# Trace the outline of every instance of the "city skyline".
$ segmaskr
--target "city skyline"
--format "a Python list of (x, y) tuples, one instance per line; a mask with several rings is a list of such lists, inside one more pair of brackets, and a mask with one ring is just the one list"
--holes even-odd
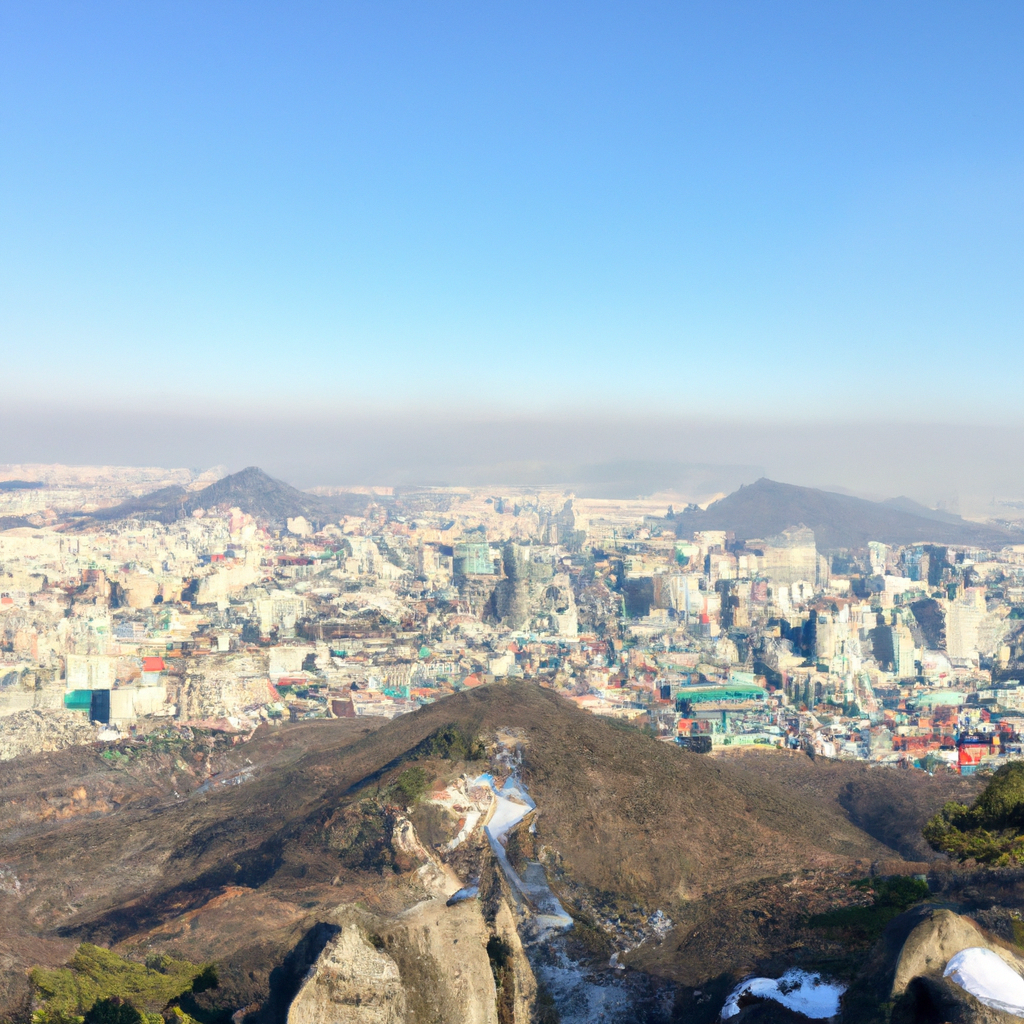
[(10, 0), (0, 6), (0, 1002), (0, 1024), (614, 1024), (827, 1019), (839, 1023), (1024, 1020), (1024, 416), (1018, 391), (1024, 375), (1024, 7), (1013, 3), (859, 2), (436, 3)]

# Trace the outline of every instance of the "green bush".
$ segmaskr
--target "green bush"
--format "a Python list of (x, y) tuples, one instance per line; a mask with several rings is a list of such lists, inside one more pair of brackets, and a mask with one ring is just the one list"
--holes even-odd
[(191, 989), (192, 992), (196, 994), (219, 987), (219, 979), (217, 974), (215, 965), (209, 964), (204, 966), (201, 972), (194, 980)]
[(970, 807), (962, 803), (948, 802), (924, 827), (922, 834), (933, 848), (963, 860), (972, 859), (985, 863), (1006, 864), (1024, 861), (1024, 762), (1012, 762), (997, 769), (983, 792)]
[(987, 787), (976, 800), (972, 808), (972, 813), (981, 827), (992, 829), (1024, 828), (1024, 762), (1011, 762), (997, 770)]
[(143, 1024), (143, 1019), (140, 1013), (132, 1004), (115, 996), (97, 1000), (84, 1016), (84, 1024)]
[(888, 878), (876, 879), (871, 881), (865, 880), (859, 883), (861, 887), (873, 892), (875, 906), (896, 908), (899, 913), (928, 898), (930, 893), (927, 883), (920, 879), (908, 876), (895, 876)]
[(58, 1016), (75, 1016), (88, 1013), (97, 1002), (117, 998), (131, 1004), (139, 1012), (162, 1010), (173, 1000), (190, 991), (197, 979), (216, 977), (212, 968), (169, 957), (150, 958), (146, 965), (130, 961), (109, 950), (89, 944), (81, 944), (67, 967), (55, 970), (37, 968), (31, 972), (30, 980), (51, 1024), (58, 1024)]
[(363, 800), (357, 805), (345, 809), (339, 820), (328, 829), (328, 845), (338, 852), (341, 863), (349, 869), (382, 872), (394, 869), (394, 857), (391, 843), (394, 825), (393, 812), (371, 800)]
[(812, 916), (807, 923), (812, 927), (824, 929), (830, 938), (871, 942), (877, 939), (891, 920), (915, 904), (929, 898), (929, 890), (925, 881), (905, 876), (880, 879), (864, 879), (856, 883), (854, 888), (871, 893), (873, 903), (869, 906), (852, 906)]
[(420, 746), (420, 752), (439, 758), (458, 761), (482, 759), (486, 757), (486, 749), (478, 738), (455, 725), (450, 724), (442, 727), (426, 739)]
[(407, 806), (410, 806), (418, 801), (426, 791), (429, 784), (429, 780), (426, 771), (419, 767), (411, 767), (404, 770), (398, 777), (395, 783), (395, 791), (402, 796)]
[(81, 1015), (69, 1013), (56, 1009), (48, 1009), (45, 1006), (33, 1012), (31, 1018), (33, 1024), (83, 1024), (84, 1017)]

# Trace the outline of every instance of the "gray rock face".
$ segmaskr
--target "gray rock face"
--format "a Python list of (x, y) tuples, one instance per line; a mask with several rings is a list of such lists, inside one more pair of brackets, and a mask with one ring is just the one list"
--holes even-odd
[(920, 976), (941, 976), (949, 959), (955, 954), (967, 948), (980, 947), (991, 949), (1020, 974), (1024, 964), (1008, 950), (986, 938), (973, 922), (948, 910), (938, 910), (913, 930), (905, 942), (897, 964), (892, 991), (893, 998), (903, 994), (913, 978)]
[(472, 899), (448, 906), (448, 897), (461, 883), (424, 847), (408, 819), (399, 818), (392, 838), (396, 849), (421, 864), (414, 876), (428, 897), (392, 917), (376, 917), (353, 905), (338, 906), (333, 917), (341, 931), (324, 949), (291, 1003), (286, 1024), (461, 1024), (498, 1024), (498, 992), (487, 947), (493, 933), (501, 937), (511, 949), (511, 968), (504, 978), (501, 998), (506, 1007), (505, 1020), (526, 1024), (532, 1019), (537, 985), (518, 935), (514, 916), (503, 899), (489, 928), (479, 901)]
[(349, 923), (326, 949), (312, 969), (292, 1002), (288, 1015), (288, 1024), (404, 1024), (406, 1017), (406, 998), (398, 967), (388, 954), (373, 947), (355, 924)]

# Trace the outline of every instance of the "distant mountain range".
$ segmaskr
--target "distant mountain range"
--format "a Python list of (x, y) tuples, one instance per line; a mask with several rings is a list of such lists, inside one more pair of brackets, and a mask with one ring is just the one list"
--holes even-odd
[[(871, 540), (897, 545), (924, 542), (998, 548), (1011, 543), (1024, 543), (1024, 535), (997, 527), (969, 522), (947, 512), (933, 510), (904, 497), (877, 502), (826, 491), (780, 483), (763, 478), (702, 509), (676, 514), (674, 524), (685, 531), (724, 530), (733, 532), (738, 539), (766, 538), (801, 524), (813, 529), (819, 550), (862, 548)], [(371, 503), (388, 503), (392, 498), (353, 493), (333, 496), (312, 495), (271, 477), (256, 467), (249, 467), (194, 492), (174, 485), (76, 519), (80, 525), (141, 517), (168, 523), (202, 508), (235, 507), (265, 522), (281, 524), (288, 518), (302, 515), (313, 522), (336, 521), (341, 515), (362, 515)]]
[(108, 522), (128, 518), (143, 518), (169, 523), (196, 510), (220, 506), (235, 507), (261, 520), (279, 524), (292, 517), (303, 516), (315, 522), (335, 521), (342, 515), (361, 515), (371, 502), (383, 500), (364, 494), (349, 494), (327, 497), (308, 494), (270, 476), (257, 467), (249, 467), (237, 473), (229, 475), (198, 491), (189, 491), (179, 486), (170, 486), (89, 515), (87, 522)]
[(929, 508), (905, 496), (894, 498), (885, 499), (881, 504), (928, 519), (958, 525), (965, 523), (961, 516), (941, 510)]
[(678, 514), (674, 522), (685, 531), (724, 530), (734, 532), (737, 539), (766, 538), (801, 524), (813, 530), (819, 550), (864, 548), (869, 540), (896, 545), (927, 542), (997, 548), (1013, 543), (1024, 543), (1024, 535), (996, 527), (969, 522), (949, 513), (929, 509), (905, 497), (876, 502), (831, 492), (785, 484), (763, 478), (700, 510)]

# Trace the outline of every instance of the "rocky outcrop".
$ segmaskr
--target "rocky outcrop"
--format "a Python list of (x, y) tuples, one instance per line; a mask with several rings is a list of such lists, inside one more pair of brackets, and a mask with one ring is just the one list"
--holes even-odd
[(327, 945), (305, 979), (288, 1012), (288, 1024), (428, 1024), (439, 1020), (447, 1024), (529, 1024), (536, 996), (536, 982), (521, 945), (512, 914), (503, 902), (495, 924), (495, 933), (511, 947), (511, 992), (506, 987), (504, 1004), (511, 1008), (511, 1014), (502, 1014), (487, 944), (491, 936), (478, 901), (470, 899), (449, 907), (441, 894), (390, 920), (374, 918), (349, 906), (337, 911), (340, 933)]
[(537, 996), (537, 983), (519, 936), (515, 918), (507, 903), (503, 899), (499, 905), (494, 924), (495, 934), (509, 945), (512, 951), (511, 970), (514, 989), (511, 1000), (516, 1024), (527, 1024), (531, 1019)]
[(325, 949), (296, 994), (288, 1013), (287, 1024), (405, 1024), (407, 1006), (404, 988), (397, 965), (387, 953), (371, 944), (355, 923), (349, 923)]
[(408, 867), (418, 865), (417, 876), (426, 890), (447, 896), (460, 887), (457, 878), (445, 869), (426, 849), (421, 843), (411, 822), (404, 816), (400, 815), (394, 823), (391, 840), (396, 856), (396, 863)]
[(904, 943), (897, 962), (891, 993), (893, 1003), (892, 1024), (929, 1024), (938, 1020), (952, 1024), (1019, 1024), (1020, 1018), (985, 1005), (943, 975), (949, 959), (964, 949), (979, 947), (992, 950), (1018, 974), (1024, 973), (1024, 962), (1007, 949), (990, 939), (969, 919), (944, 909), (935, 911), (914, 928)]
[(478, 901), (468, 900), (449, 908), (443, 899), (436, 898), (419, 905), (396, 922), (384, 935), (385, 945), (398, 964), (406, 990), (409, 1007), (408, 1024), (423, 1024), (437, 1020), (450, 1024), (498, 1024), (496, 988), (487, 951), (488, 931)]
[(26, 754), (61, 750), (67, 747), (94, 742), (97, 738), (98, 729), (83, 716), (72, 712), (51, 710), (44, 713), (38, 710), (26, 710), (0, 717), (0, 761), (7, 760)]
[[(371, 915), (359, 906), (343, 905), (335, 910), (333, 923), (340, 931), (322, 951), (290, 1006), (287, 1024), (436, 1024), (530, 1024), (538, 987), (518, 934), (516, 920), (505, 899), (499, 897), (490, 926), (480, 901), (471, 897), (448, 906), (448, 898), (464, 884), (422, 844), (409, 818), (398, 816), (391, 838), (397, 861), (416, 880), (426, 898), (393, 918)], [(488, 944), (496, 937), (503, 941), (501, 963), (493, 963)]]
[(997, 954), (1019, 973), (1024, 969), (1024, 963), (1008, 950), (988, 939), (972, 921), (949, 910), (936, 910), (930, 917), (920, 923), (910, 934), (904, 944), (897, 963), (891, 994), (895, 999), (904, 993), (913, 979), (920, 976), (941, 976), (950, 958), (961, 950), (973, 947), (988, 948)]

